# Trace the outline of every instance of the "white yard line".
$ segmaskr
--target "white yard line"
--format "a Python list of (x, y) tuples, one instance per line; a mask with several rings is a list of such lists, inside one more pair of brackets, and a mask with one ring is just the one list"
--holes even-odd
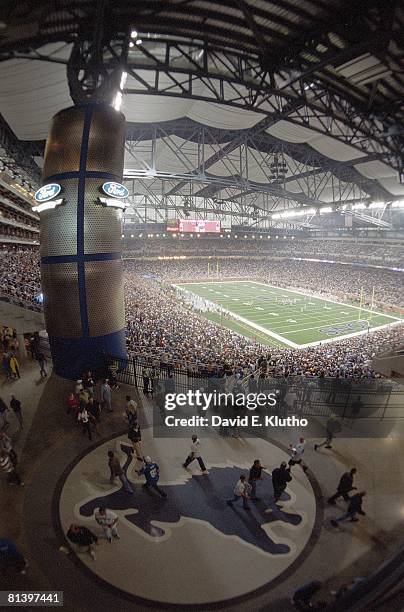
[[(266, 328), (256, 324), (251, 321), (250, 320), (235, 314), (235, 313), (224, 308), (221, 308), (223, 312), (230, 315), (237, 321), (241, 321), (249, 327), (254, 329), (274, 338), (279, 341), (293, 348), (299, 348), (299, 345), (285, 338)], [(181, 286), (173, 284), (172, 286), (184, 291), (189, 291)]]
[[(395, 317), (387, 314), (357, 306), (352, 305), (337, 301), (327, 298), (313, 296), (312, 294), (307, 294), (302, 291), (289, 289), (286, 289), (288, 292), (303, 295), (310, 298), (328, 302), (359, 310), (387, 317), (396, 321), (402, 321), (397, 317)], [(276, 289), (280, 289), (275, 286), (270, 285), (256, 281), (247, 281), (250, 283), (258, 285), (262, 285), (270, 287)]]
[[(241, 321), (249, 327), (265, 334), (293, 348), (301, 349), (330, 343), (363, 335), (375, 331), (397, 325), (403, 321), (396, 317), (375, 311), (345, 304), (343, 305), (347, 307), (392, 319), (395, 323), (388, 323), (375, 327), (357, 332), (353, 332), (342, 336), (336, 336), (322, 340), (303, 344), (298, 344), (273, 331), (255, 323), (252, 321), (220, 306), (223, 312), (228, 314), (236, 320)], [(202, 285), (203, 283), (198, 282), (194, 283), (183, 283), (180, 285), (173, 284), (172, 286), (184, 291), (190, 291), (182, 285)], [(281, 288), (256, 281), (243, 281), (243, 284), (247, 282), (251, 284), (261, 285), (279, 290)], [(288, 292), (302, 295), (312, 298), (313, 296), (300, 291), (291, 290), (287, 289)], [(343, 303), (326, 298), (314, 298), (320, 300), (340, 305)], [(317, 327), (308, 329), (317, 329), (323, 326), (321, 322)], [(220, 281), (230, 283), (237, 284), (237, 281)], [(305, 330), (297, 330), (290, 333), (298, 333)], [(340, 322), (346, 324), (344, 320)], [(328, 324), (332, 326), (333, 322)]]
[(309, 343), (301, 344), (299, 346), (299, 348), (307, 348), (330, 343), (334, 342), (367, 334), (379, 330), (396, 326), (402, 322), (399, 320), (394, 321), (396, 322), (386, 324), (372, 328), (368, 331), (367, 329), (363, 330), (362, 331), (326, 339), (324, 340)]

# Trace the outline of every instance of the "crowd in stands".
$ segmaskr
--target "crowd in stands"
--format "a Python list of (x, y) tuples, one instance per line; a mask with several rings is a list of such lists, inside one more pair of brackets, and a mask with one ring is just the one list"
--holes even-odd
[(22, 305), (28, 303), (35, 306), (38, 306), (36, 299), (41, 290), (41, 284), (38, 251), (4, 251), (0, 253), (0, 276), (2, 280), (1, 293)]
[(201, 317), (179, 301), (175, 290), (156, 281), (145, 279), (129, 268), (125, 275), (125, 295), (127, 318), (127, 342), (129, 354), (144, 354), (162, 364), (185, 364), (189, 368), (197, 370), (208, 364), (214, 367), (219, 366), (233, 371), (253, 369), (264, 349), (273, 376), (293, 375), (362, 378), (375, 378), (376, 374), (372, 368), (372, 357), (387, 348), (392, 348), (403, 344), (403, 330), (402, 326), (374, 332), (370, 334), (307, 349), (263, 348), (260, 344), (251, 341), (226, 328), (220, 327)]
[(268, 259), (270, 258), (254, 259), (235, 258), (231, 259), (221, 258), (210, 261), (206, 259), (138, 261), (127, 262), (127, 267), (140, 275), (150, 275), (162, 281), (187, 281), (210, 277), (219, 279), (243, 277), (263, 279), (268, 282), (283, 287), (299, 287), (313, 290), (318, 293), (359, 298), (362, 286), (368, 304), (375, 286), (375, 301), (394, 306), (404, 306), (403, 276), (402, 272), (352, 266), (303, 261)]
[(336, 261), (364, 263), (386, 266), (404, 266), (404, 258), (402, 244), (398, 241), (361, 241), (350, 239), (332, 239), (328, 240), (318, 239), (301, 239), (293, 237), (273, 236), (269, 239), (266, 235), (254, 235), (254, 240), (250, 235), (246, 238), (241, 234), (237, 239), (231, 238), (229, 234), (224, 234), (223, 237), (208, 238), (184, 237), (175, 239), (169, 235), (164, 239), (155, 237), (131, 240), (124, 252), (124, 258), (144, 256), (169, 256), (192, 255), (202, 256), (207, 254), (216, 256), (235, 255), (263, 255), (289, 257), (302, 257), (326, 259)]
[[(218, 260), (173, 260), (125, 261), (125, 293), (128, 349), (131, 354), (140, 353), (155, 357), (163, 363), (185, 363), (194, 367), (207, 363), (226, 364), (232, 368), (243, 367), (253, 364), (262, 353), (262, 346), (228, 329), (222, 328), (202, 317), (180, 302), (176, 293), (169, 285), (170, 281), (185, 281), (207, 278), (208, 272), (212, 278), (259, 278), (276, 285), (307, 288), (317, 293), (340, 296), (359, 296), (360, 288), (364, 287), (365, 303), (369, 304), (374, 286), (376, 300), (396, 306), (404, 306), (403, 275), (399, 272), (302, 261), (265, 259), (222, 258)], [(375, 377), (371, 364), (372, 357), (385, 348), (391, 348), (402, 344), (403, 327), (395, 327), (325, 345), (302, 350), (275, 348), (268, 350), (273, 373), (277, 375), (292, 374), (361, 377)], [(39, 253), (25, 251), (0, 254), (0, 268), (3, 281), (2, 292), (23, 302), (35, 303), (40, 290)]]

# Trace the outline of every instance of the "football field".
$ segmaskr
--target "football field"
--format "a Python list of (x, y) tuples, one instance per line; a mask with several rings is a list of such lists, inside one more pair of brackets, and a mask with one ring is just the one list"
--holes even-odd
[(289, 290), (253, 281), (226, 282), (222, 281), (172, 285), (181, 291), (185, 300), (203, 311), (204, 316), (259, 342), (271, 346), (279, 346), (301, 348), (367, 333), (371, 330), (400, 322), (400, 318), (363, 308), (308, 295), (296, 290)]

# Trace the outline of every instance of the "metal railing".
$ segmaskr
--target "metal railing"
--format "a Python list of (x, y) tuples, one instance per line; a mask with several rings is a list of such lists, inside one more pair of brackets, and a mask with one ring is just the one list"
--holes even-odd
[[(327, 417), (333, 414), (343, 419), (360, 418), (377, 419), (404, 418), (404, 384), (386, 379), (363, 379), (307, 378), (299, 376), (290, 376), (286, 378), (275, 378), (268, 375), (261, 375), (259, 370), (254, 371), (254, 379), (250, 381), (251, 375), (239, 379), (232, 370), (221, 368), (215, 369), (210, 366), (196, 368), (150, 360), (144, 356), (135, 356), (130, 359), (120, 359), (108, 358), (108, 363), (115, 363), (117, 380), (125, 384), (136, 387), (156, 396), (161, 396), (168, 392), (183, 392), (201, 390), (220, 393), (275, 393), (277, 397), (276, 407), (270, 408), (271, 413), (284, 416), (293, 415), (300, 417), (312, 416)], [(267, 413), (269, 408), (263, 405), (263, 409)]]

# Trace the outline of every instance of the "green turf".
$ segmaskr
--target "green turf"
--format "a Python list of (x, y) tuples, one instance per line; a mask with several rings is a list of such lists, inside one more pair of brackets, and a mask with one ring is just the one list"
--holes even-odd
[[(296, 291), (288, 290), (252, 281), (241, 281), (239, 282), (213, 282), (181, 284), (176, 286), (212, 302), (228, 313), (206, 312), (205, 316), (229, 328), (269, 346), (282, 346), (293, 344), (297, 346), (334, 339), (361, 331), (393, 323), (400, 319), (347, 304), (331, 302), (325, 299), (305, 295)], [(282, 300), (296, 300), (295, 304), (284, 304)], [(242, 318), (237, 320), (233, 316)]]

